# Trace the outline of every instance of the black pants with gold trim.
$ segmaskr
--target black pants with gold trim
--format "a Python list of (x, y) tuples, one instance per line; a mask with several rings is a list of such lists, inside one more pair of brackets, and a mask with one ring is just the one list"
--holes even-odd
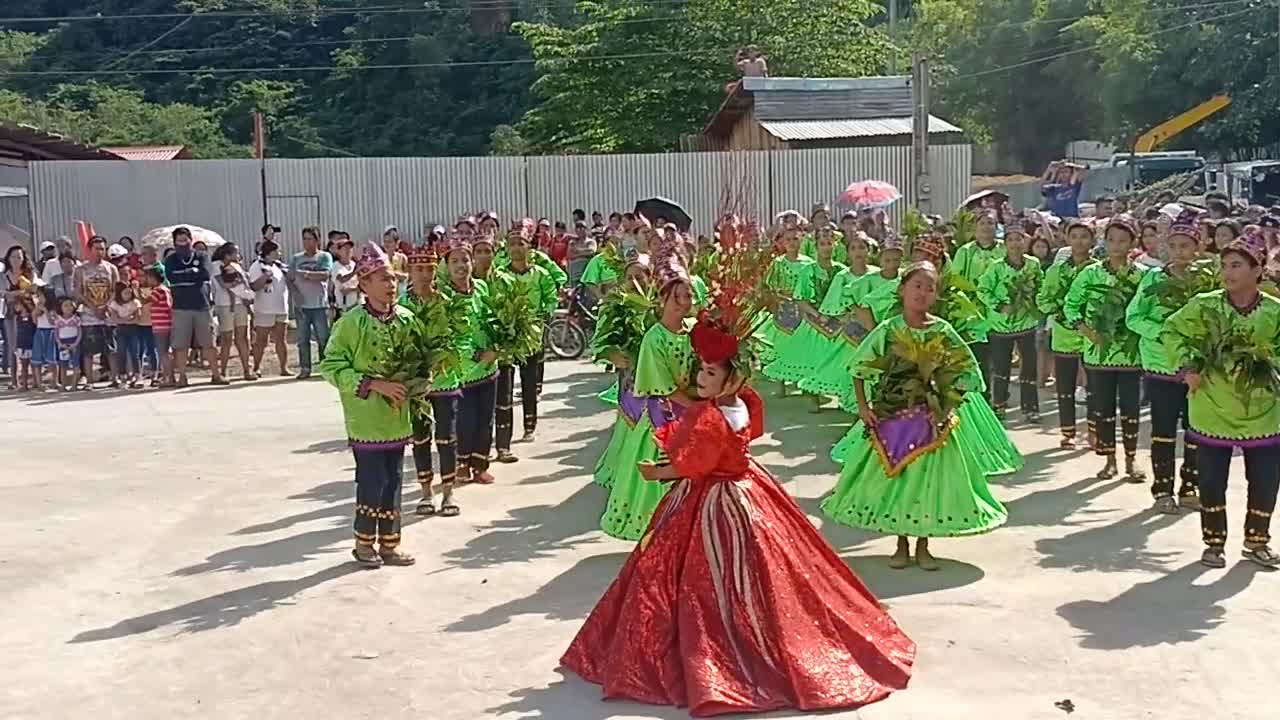
[[(1151, 444), (1151, 454), (1153, 478), (1152, 493), (1155, 498), (1172, 497), (1174, 492), (1177, 435), (1179, 424), (1184, 431), (1188, 428), (1187, 386), (1179, 380), (1147, 377), (1147, 396), (1150, 400), (1152, 433)], [(1179, 497), (1192, 497), (1197, 495), (1198, 481), (1198, 471), (1197, 444), (1189, 437), (1184, 435), (1184, 452)]]
[(356, 508), (353, 529), (357, 543), (368, 546), (378, 543), (384, 550), (399, 546), (401, 521), (400, 511), (402, 472), (404, 453), (403, 445), (390, 449), (376, 449), (352, 448), (355, 460)]
[(1092, 412), (1095, 418), (1097, 433), (1096, 453), (1102, 456), (1113, 456), (1116, 452), (1116, 425), (1117, 405), (1120, 415), (1124, 450), (1127, 458), (1135, 456), (1137, 451), (1139, 428), (1139, 408), (1140, 372), (1135, 369), (1119, 369), (1095, 367), (1088, 369), (1093, 403)]
[[(1248, 485), (1247, 512), (1244, 525), (1245, 543), (1253, 545), (1270, 543), (1270, 524), (1280, 486), (1280, 444), (1243, 448), (1245, 475)], [(1198, 452), (1201, 510), (1201, 521), (1203, 541), (1207, 546), (1221, 548), (1226, 544), (1227, 534), (1226, 491), (1233, 448), (1201, 444)]]
[[(1058, 412), (1061, 435), (1065, 438), (1074, 439), (1077, 433), (1076, 401), (1075, 397), (1078, 385), (1079, 368), (1081, 359), (1079, 355), (1054, 353), (1055, 371), (1055, 386), (1058, 404)], [(1096, 419), (1093, 412), (1092, 387), (1086, 383), (1086, 406), (1087, 436), (1092, 444), (1096, 436)]]
[(466, 466), (475, 472), (486, 472), (490, 464), (490, 452), (493, 446), (496, 386), (496, 379), (490, 379), (483, 382), (464, 387), (458, 408), (457, 422), (458, 454), (457, 461), (460, 466)]
[(496, 418), (496, 432), (495, 445), (498, 452), (510, 451), (513, 437), (513, 416), (515, 373), (519, 370), (523, 418), (523, 429), (526, 435), (536, 431), (538, 416), (538, 390), (541, 361), (536, 358), (531, 358), (525, 363), (500, 369), (497, 381)]
[(1009, 388), (1013, 353), (1015, 346), (1021, 358), (1019, 380), (1021, 410), (1027, 413), (1039, 413), (1037, 382), (1038, 378), (1036, 335), (1034, 328), (1020, 335), (1000, 335), (992, 333), (989, 340), (992, 382), (991, 389), (992, 404), (997, 414), (1001, 414), (1007, 409), (1010, 393)]
[(432, 411), (429, 416), (413, 415), (413, 453), (418, 481), (423, 487), (424, 496), (428, 495), (434, 479), (431, 445), (433, 440), (440, 459), (440, 480), (442, 484), (450, 484), (456, 480), (457, 448), (457, 418), (459, 397), (455, 395), (430, 396)]

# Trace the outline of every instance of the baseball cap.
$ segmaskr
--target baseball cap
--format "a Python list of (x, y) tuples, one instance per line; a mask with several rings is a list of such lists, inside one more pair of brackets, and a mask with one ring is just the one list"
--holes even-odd
[(128, 252), (125, 247), (119, 244), (113, 244), (108, 249), (107, 254), (108, 258), (114, 259), (124, 257), (128, 255)]
[(40, 243), (39, 250), (43, 252), (44, 250), (51, 249), (56, 249), (56, 243), (47, 240)]

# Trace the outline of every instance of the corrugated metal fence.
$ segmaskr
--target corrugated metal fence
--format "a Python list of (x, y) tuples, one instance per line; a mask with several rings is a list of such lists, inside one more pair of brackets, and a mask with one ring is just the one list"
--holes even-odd
[[(260, 164), (252, 160), (122, 162), (48, 161), (31, 163), (31, 201), (36, 240), (71, 234), (76, 220), (86, 220), (107, 237), (138, 236), (150, 228), (184, 222), (216, 230), (248, 251), (258, 237), (265, 204), (269, 219), (283, 228), (286, 251), (300, 244), (300, 229), (307, 224), (345, 229), (358, 239), (376, 238), (386, 225), (396, 225), (406, 237), (419, 238), (426, 223), (450, 224), (459, 214), (494, 208), (505, 219), (523, 215), (567, 220), (573, 208), (626, 211), (640, 198), (660, 194), (682, 203), (694, 219), (696, 231), (707, 232), (719, 211), (727, 206), (747, 215), (771, 216), (790, 207), (806, 212), (813, 202), (831, 202), (852, 180), (877, 179), (893, 183), (909, 198), (915, 182), (910, 169), (910, 147), (880, 147), (778, 151), (539, 157), (276, 159), (265, 163), (265, 203)], [(946, 215), (968, 194), (972, 156), (968, 144), (930, 147), (933, 208)], [(906, 206), (900, 202), (893, 207), (899, 215)]]

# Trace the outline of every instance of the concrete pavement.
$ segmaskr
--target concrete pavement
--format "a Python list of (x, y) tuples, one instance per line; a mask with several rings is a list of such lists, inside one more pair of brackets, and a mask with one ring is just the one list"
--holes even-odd
[[(420, 558), (416, 568), (358, 571), (349, 561), (353, 461), (345, 447), (336, 395), (322, 382), (275, 381), (179, 391), (0, 397), (0, 419), (7, 431), (0, 481), (0, 504), (9, 516), (0, 539), (1, 652), (10, 662), (0, 694), (0, 718), (357, 718), (590, 720), (688, 717), (682, 710), (599, 701), (597, 688), (556, 672), (557, 658), (631, 549), (597, 530), (606, 492), (590, 484), (590, 471), (605, 442), (613, 414), (594, 397), (609, 379), (585, 364), (549, 364), (538, 443), (517, 448), (521, 463), (497, 467), (498, 485), (461, 490), (462, 518), (408, 519), (404, 547)], [(1269, 648), (1280, 578), (1238, 560), (1244, 507), (1242, 466), (1234, 464), (1227, 570), (1202, 569), (1197, 518), (1154, 515), (1147, 487), (1092, 480), (1096, 458), (1057, 450), (1053, 422), (1013, 433), (1029, 462), (1022, 474), (994, 482), (1012, 517), (1008, 526), (984, 537), (935, 541), (941, 572), (891, 571), (884, 563), (894, 541), (824, 522), (816, 507), (839, 473), (826, 454), (850, 420), (836, 410), (813, 416), (802, 399), (774, 399), (775, 386), (765, 386), (769, 433), (754, 449), (920, 646), (910, 688), (866, 709), (824, 716), (873, 720), (1036, 720), (1068, 717), (1054, 702), (1071, 699), (1074, 719), (1275, 718)], [(417, 499), (407, 482), (405, 508)]]

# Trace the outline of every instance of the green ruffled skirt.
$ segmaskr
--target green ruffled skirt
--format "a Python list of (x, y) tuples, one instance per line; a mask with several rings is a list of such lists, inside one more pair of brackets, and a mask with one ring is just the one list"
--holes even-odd
[(972, 452), (965, 448), (966, 437), (954, 430), (942, 446), (915, 459), (896, 476), (889, 478), (876, 448), (858, 424), (859, 437), (850, 445), (847, 459), (834, 491), (820, 504), (825, 515), (841, 524), (887, 534), (917, 537), (948, 537), (981, 534), (992, 530), (1007, 522), (1007, 510), (991, 494), (985, 475)]
[[(984, 473), (989, 476), (1012, 474), (1022, 470), (1024, 459), (1010, 440), (1006, 431), (983, 396), (977, 392), (966, 393), (965, 399), (958, 412), (961, 424), (952, 432), (974, 458)], [(862, 424), (859, 420), (833, 447), (830, 456), (835, 463), (844, 465), (859, 442), (865, 441)]]
[[(646, 480), (639, 473), (638, 465), (642, 462), (658, 461), (662, 455), (653, 434), (653, 426), (646, 411), (633, 427), (621, 416), (618, 421), (627, 426), (626, 434), (612, 460), (612, 474), (609, 497), (601, 521), (601, 528), (607, 535), (624, 540), (639, 541), (647, 530), (651, 517), (671, 484)], [(596, 479), (600, 485), (600, 469), (598, 465)]]
[(605, 488), (611, 488), (618, 468), (617, 459), (627, 439), (631, 425), (623, 413), (619, 410), (616, 414), (616, 419), (612, 429), (609, 442), (604, 452), (599, 459), (595, 468), (593, 478), (594, 483)]
[(803, 390), (803, 381), (813, 376), (818, 368), (818, 362), (834, 353), (837, 344), (844, 342), (838, 338), (833, 339), (822, 332), (817, 326), (807, 320), (785, 342), (784, 347), (775, 360), (764, 367), (761, 372), (771, 380), (786, 383), (798, 383)]
[(853, 394), (853, 379), (848, 366), (857, 346), (842, 338), (836, 338), (815, 361), (812, 373), (797, 384), (802, 391), (812, 394), (840, 398), (843, 404), (844, 398)]

